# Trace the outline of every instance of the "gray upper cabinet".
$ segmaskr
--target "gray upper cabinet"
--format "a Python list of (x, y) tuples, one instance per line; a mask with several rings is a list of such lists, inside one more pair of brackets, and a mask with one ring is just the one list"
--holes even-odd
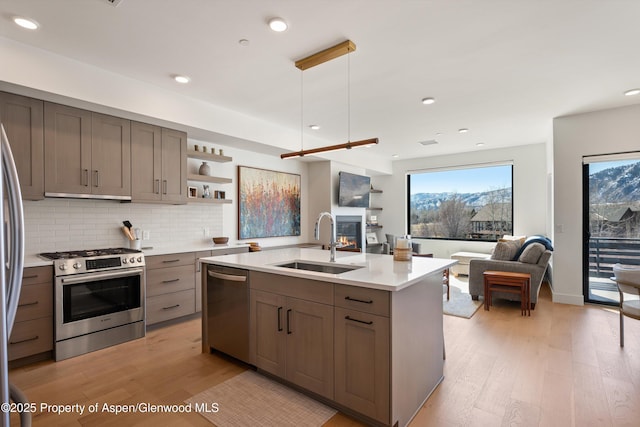
[(4, 92), (0, 92), (0, 120), (4, 126), (9, 140), (15, 161), (21, 186), (22, 198), (28, 200), (40, 200), (44, 198), (44, 158), (43, 101)]
[(186, 133), (137, 122), (132, 122), (131, 133), (132, 181), (132, 200), (143, 202), (159, 202), (175, 204), (181, 204), (186, 203), (187, 178), (186, 169), (186, 155), (187, 137)]
[(116, 196), (131, 196), (131, 169), (130, 120), (96, 113), (92, 113), (92, 143), (91, 148), (92, 194)]
[(45, 142), (45, 196), (80, 195), (93, 195), (99, 197), (128, 199), (131, 195), (131, 166), (130, 121), (128, 120), (52, 103), (44, 102)]

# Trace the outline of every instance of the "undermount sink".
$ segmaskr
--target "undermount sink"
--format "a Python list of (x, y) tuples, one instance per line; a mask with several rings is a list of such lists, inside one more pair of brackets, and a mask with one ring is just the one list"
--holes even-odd
[(315, 263), (307, 261), (291, 261), (286, 263), (280, 264), (275, 265), (281, 267), (294, 269), (311, 271), (332, 274), (339, 274), (358, 269), (363, 267), (361, 266), (338, 264), (331, 264)]

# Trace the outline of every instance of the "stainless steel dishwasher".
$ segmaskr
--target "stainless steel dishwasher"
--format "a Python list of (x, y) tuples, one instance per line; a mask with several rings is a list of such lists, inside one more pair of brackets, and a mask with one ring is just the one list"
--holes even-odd
[(211, 348), (231, 356), (249, 364), (249, 275), (247, 270), (215, 265), (207, 265), (207, 317), (208, 341)]

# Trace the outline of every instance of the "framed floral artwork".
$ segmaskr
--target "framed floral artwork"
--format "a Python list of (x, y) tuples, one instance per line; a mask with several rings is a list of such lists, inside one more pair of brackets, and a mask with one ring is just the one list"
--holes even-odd
[(288, 236), (300, 236), (300, 207), (301, 175), (243, 166), (238, 166), (238, 239), (245, 239)]

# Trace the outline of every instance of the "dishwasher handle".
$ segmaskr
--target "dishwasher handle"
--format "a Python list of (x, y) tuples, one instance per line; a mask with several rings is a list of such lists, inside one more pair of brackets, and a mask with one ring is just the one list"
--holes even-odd
[(246, 282), (247, 280), (247, 276), (245, 275), (235, 275), (225, 274), (209, 270), (208, 273), (209, 276), (215, 278), (223, 280), (239, 282)]

